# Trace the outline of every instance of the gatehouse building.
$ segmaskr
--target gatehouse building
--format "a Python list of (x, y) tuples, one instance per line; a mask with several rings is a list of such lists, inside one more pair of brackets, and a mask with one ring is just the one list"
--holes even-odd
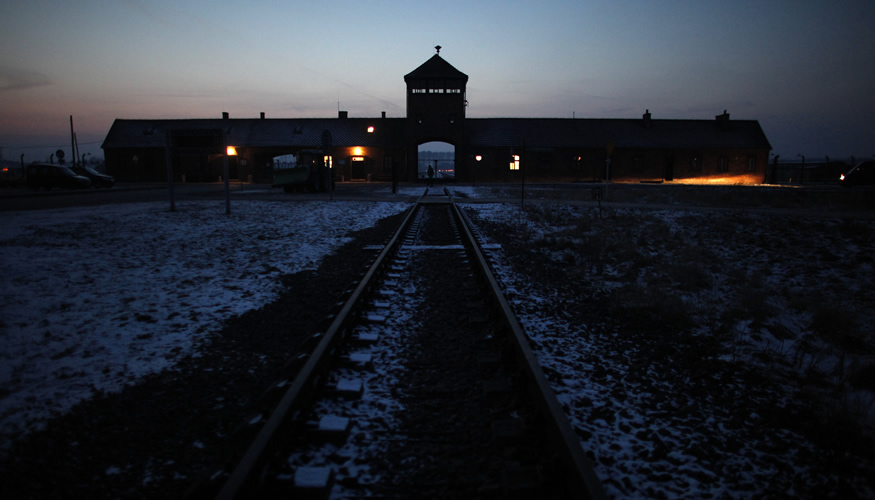
[[(176, 182), (212, 182), (221, 178), (227, 145), (233, 147), (228, 177), (255, 182), (271, 182), (274, 169), (285, 158), (324, 161), (337, 181), (419, 181), (427, 165), (436, 165), (440, 179), (464, 182), (512, 182), (524, 178), (528, 182), (690, 182), (738, 184), (763, 184), (771, 147), (757, 120), (732, 120), (726, 110), (707, 120), (657, 119), (646, 109), (638, 119), (544, 118), (466, 118), (468, 76), (443, 59), (438, 52), (406, 76), (406, 117), (351, 117), (343, 110), (334, 118), (267, 118), (263, 112), (256, 118), (233, 118), (224, 113), (221, 118), (189, 119), (115, 120), (103, 144), (108, 173), (121, 181), (167, 181), (170, 174)], [(422, 144), (445, 143), (452, 152), (426, 155), (420, 151)]]

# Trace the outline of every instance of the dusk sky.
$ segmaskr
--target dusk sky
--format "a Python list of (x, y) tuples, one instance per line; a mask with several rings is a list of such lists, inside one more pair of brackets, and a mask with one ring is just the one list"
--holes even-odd
[(233, 118), (256, 117), (263, 111), (268, 118), (335, 117), (339, 107), (352, 117), (405, 116), (405, 84), (402, 77), (430, 58), (440, 44), (442, 57), (468, 76), (468, 117), (639, 118), (648, 108), (655, 119), (712, 119), (726, 109), (733, 119), (757, 119), (780, 158), (871, 158), (875, 152), (875, 1), (740, 0), (482, 1), (292, 1), (36, 0), (3, 2), (0, 6), (0, 144), (5, 159), (46, 160), (48, 152), (62, 147), (69, 156), (71, 114), (81, 150), (102, 157), (100, 146), (115, 118), (220, 118), (224, 110)]

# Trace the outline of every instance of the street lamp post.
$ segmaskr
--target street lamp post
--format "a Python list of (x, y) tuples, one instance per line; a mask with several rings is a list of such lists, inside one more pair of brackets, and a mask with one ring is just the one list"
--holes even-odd
[(222, 136), (223, 172), (226, 210), (226, 215), (231, 214), (230, 197), (229, 168), (229, 156), (236, 156), (236, 149), (228, 144), (228, 134), (230, 130), (229, 115), (228, 113), (223, 113)]
[(237, 156), (236, 147), (228, 145), (225, 148), (225, 153), (223, 157), (224, 183), (226, 203), (226, 214), (231, 214), (230, 201), (229, 167), (229, 157), (233, 156)]
[(165, 136), (165, 163), (167, 175), (170, 201), (170, 211), (175, 213), (175, 200), (172, 165), (173, 156), (172, 143), (172, 135), (171, 131), (167, 130)]
[(799, 180), (800, 184), (802, 184), (804, 180), (804, 172), (806, 159), (804, 155), (800, 154), (796, 155), (802, 158), (802, 163), (801, 163)]

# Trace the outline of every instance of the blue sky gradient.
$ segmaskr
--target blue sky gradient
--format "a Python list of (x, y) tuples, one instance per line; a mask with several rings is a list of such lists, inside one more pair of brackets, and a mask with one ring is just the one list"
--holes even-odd
[(468, 117), (638, 118), (648, 108), (655, 118), (710, 119), (727, 109), (733, 119), (758, 119), (774, 149), (784, 159), (806, 157), (861, 158), (875, 156), (875, 44), (873, 40), (875, 4), (872, 0), (824, 1), (749, 0), (477, 1), (412, 2), (408, 1), (200, 1), (83, 0), (76, 2), (38, 0), (0, 4), (0, 142), (6, 159), (40, 160), (57, 146), (69, 149), (69, 115), (73, 115), (81, 150), (100, 156), (99, 146), (115, 118), (219, 118), (224, 110), (234, 117), (332, 117), (340, 107), (352, 116), (405, 116), (405, 75), (433, 55), (435, 45), (444, 46), (440, 55), (468, 76)]

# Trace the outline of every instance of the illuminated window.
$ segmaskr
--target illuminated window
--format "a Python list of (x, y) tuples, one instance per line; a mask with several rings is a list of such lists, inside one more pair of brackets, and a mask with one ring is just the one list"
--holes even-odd
[(334, 167), (333, 166), (333, 163), (332, 156), (326, 154), (323, 158), (324, 165), (330, 168)]
[(461, 93), (461, 89), (453, 88), (451, 89), (446, 89), (447, 94), (448, 93), (459, 94)]
[(746, 170), (748, 172), (756, 172), (757, 170), (757, 160), (756, 156), (752, 155), (751, 155), (747, 157)]
[(729, 161), (727, 156), (719, 156), (718, 172), (723, 173), (725, 173), (729, 171)]
[(509, 164), (510, 171), (511, 170), (519, 170), (520, 166), (520, 156), (518, 155), (512, 155), (512, 159)]
[(418, 88), (420, 89), (414, 88), (416, 89), (412, 89), (412, 93), (417, 94), (424, 94), (428, 91), (425, 89), (424, 89)]
[(435, 94), (439, 94), (444, 93), (444, 89), (429, 89), (429, 93)]
[(352, 159), (353, 162), (362, 162), (365, 160), (364, 157), (360, 156), (356, 156), (352, 157)]

